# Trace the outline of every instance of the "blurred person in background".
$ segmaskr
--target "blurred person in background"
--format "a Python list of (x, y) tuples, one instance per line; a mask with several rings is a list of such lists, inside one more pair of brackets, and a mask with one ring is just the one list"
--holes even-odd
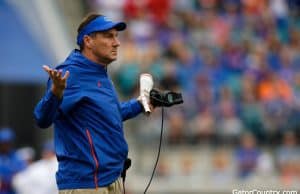
[(219, 103), (217, 107), (218, 113), (219, 113), (218, 124), (217, 128), (220, 139), (224, 141), (224, 143), (234, 143), (236, 144), (239, 137), (244, 127), (241, 121), (242, 120), (238, 118), (236, 111), (237, 113), (237, 108), (235, 102), (234, 104), (234, 99), (232, 91), (227, 87), (224, 87), (221, 92)]
[(244, 179), (249, 178), (253, 175), (257, 167), (258, 163), (258, 159), (260, 155), (260, 150), (257, 146), (255, 137), (250, 133), (244, 133), (241, 138), (240, 147), (236, 150), (235, 154), (235, 158), (237, 163), (238, 172), (238, 176), (240, 179)]
[(232, 162), (230, 157), (230, 153), (226, 149), (222, 148), (216, 149), (211, 159), (213, 161), (211, 161), (213, 169), (212, 170), (212, 177), (213, 181), (219, 185), (223, 185), (228, 184), (231, 180), (233, 176), (232, 174), (231, 167)]
[(15, 192), (12, 186), (12, 180), (16, 173), (20, 172), (21, 170), (25, 169), (26, 165), (26, 164), (16, 153), (13, 147), (13, 142), (15, 138), (15, 134), (12, 129), (8, 128), (2, 128), (0, 131), (0, 193), (3, 194), (15, 194)]
[(13, 186), (18, 194), (58, 194), (58, 190), (56, 184), (55, 177), (54, 175), (57, 170), (57, 165), (58, 167), (57, 161), (55, 155), (54, 145), (52, 140), (48, 140), (43, 146), (42, 153), (42, 158), (28, 166), (24, 171), (17, 173), (13, 179)]
[(54, 122), (56, 155), (59, 163), (59, 167), (56, 176), (57, 183), (60, 194), (76, 193), (80, 194), (89, 193), (121, 194), (123, 191), (122, 186), (121, 173), (128, 154), (128, 146), (124, 136), (123, 127), (123, 121), (134, 117), (143, 111), (143, 107), (137, 98), (120, 104), (115, 89), (107, 72), (108, 65), (117, 59), (118, 49), (120, 45), (118, 38), (118, 31), (125, 30), (126, 26), (125, 22), (114, 22), (105, 16), (98, 14), (90, 14), (84, 18), (78, 29), (77, 43), (81, 50), (75, 49), (62, 64), (54, 69), (44, 65), (45, 71), (49, 74), (50, 78), (48, 82), (48, 87), (45, 95), (35, 108), (34, 113), (37, 124), (42, 128), (47, 128)]
[(22, 147), (17, 150), (16, 149), (16, 154), (23, 160), (25, 161), (27, 166), (31, 164), (33, 161), (34, 163), (35, 155), (35, 151), (32, 147), (26, 146), (27, 147)]
[(211, 107), (204, 107), (202, 111), (198, 113), (193, 120), (192, 119), (189, 125), (190, 125), (191, 130), (189, 130), (191, 134), (192, 137), (190, 137), (193, 144), (194, 143), (205, 143), (203, 144), (212, 143), (215, 139), (216, 120), (215, 118), (212, 111)]
[(172, 113), (168, 115), (168, 124), (167, 129), (168, 127), (167, 136), (167, 140), (169, 144), (178, 145), (184, 142), (184, 133), (187, 128), (184, 123), (184, 118), (181, 112), (179, 111), (173, 110), (173, 112)]
[(300, 178), (298, 173), (300, 160), (300, 148), (297, 144), (297, 140), (295, 134), (292, 132), (285, 132), (282, 138), (282, 144), (276, 151), (275, 157), (276, 159), (277, 165), (279, 169), (280, 177), (281, 180), (284, 185), (290, 186), (297, 182)]

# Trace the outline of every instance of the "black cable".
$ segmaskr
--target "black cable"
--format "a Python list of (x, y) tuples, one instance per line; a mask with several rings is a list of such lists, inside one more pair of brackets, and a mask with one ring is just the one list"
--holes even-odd
[(144, 194), (146, 194), (147, 191), (150, 186), (151, 183), (156, 169), (158, 163), (161, 150), (162, 139), (163, 135), (163, 129), (164, 113), (164, 108), (162, 105), (162, 114), (161, 127), (160, 140), (159, 145), (158, 152), (154, 168), (153, 169), (151, 177), (149, 182), (146, 188), (145, 189)]
[(122, 181), (123, 185), (123, 193), (126, 194), (125, 189), (125, 181), (126, 180)]

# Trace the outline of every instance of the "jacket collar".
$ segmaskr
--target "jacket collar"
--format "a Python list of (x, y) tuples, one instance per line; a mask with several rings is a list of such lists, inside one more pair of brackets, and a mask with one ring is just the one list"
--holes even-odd
[(67, 59), (68, 60), (70, 60), (76, 63), (76, 65), (82, 66), (83, 68), (87, 68), (91, 70), (91, 69), (99, 72), (107, 74), (107, 68), (105, 66), (94, 62), (85, 57), (78, 49), (74, 49), (71, 53)]

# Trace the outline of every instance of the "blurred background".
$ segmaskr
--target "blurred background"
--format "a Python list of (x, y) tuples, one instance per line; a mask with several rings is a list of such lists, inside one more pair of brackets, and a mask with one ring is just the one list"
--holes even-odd
[[(107, 0), (0, 0), (0, 50), (1, 56), (0, 69), (0, 127), (5, 128), (0, 131), (0, 194), (11, 194), (10, 187), (15, 188), (18, 194), (34, 194), (33, 190), (26, 192), (24, 185), (35, 191), (42, 181), (47, 182), (54, 177), (56, 161), (46, 164), (42, 176), (42, 170), (33, 170), (29, 175), (23, 172), (40, 162), (51, 159), (53, 150), (48, 140), (52, 138), (52, 128), (45, 130), (39, 129), (34, 123), (32, 110), (44, 93), (47, 76), (40, 66), (47, 64), (53, 67), (61, 63), (76, 45), (77, 26), (88, 12), (92, 11), (106, 15), (115, 20), (127, 21), (128, 29), (120, 34), (121, 46), (118, 60), (109, 66), (110, 74), (119, 93), (119, 99), (126, 100), (138, 96), (139, 74), (146, 72), (151, 73), (155, 81), (155, 87), (165, 90), (179, 91), (183, 93), (184, 104), (166, 109), (162, 154), (149, 193), (163, 194), (204, 193), (230, 193), (234, 189), (300, 190), (300, 149), (299, 145), (300, 129), (300, 0)], [(143, 115), (124, 123), (126, 134), (130, 149), (129, 154), (133, 161), (133, 165), (128, 172), (126, 184), (127, 194), (143, 193), (152, 172), (158, 149), (161, 119), (161, 111), (158, 107), (149, 118)], [(15, 150), (15, 154), (9, 161), (5, 156), (8, 150)], [(56, 193), (50, 187), (38, 194)], [(24, 183), (31, 176), (36, 178), (32, 182)]]

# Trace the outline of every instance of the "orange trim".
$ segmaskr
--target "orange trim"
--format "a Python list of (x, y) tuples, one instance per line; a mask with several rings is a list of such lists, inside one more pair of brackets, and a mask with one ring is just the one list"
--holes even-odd
[(86, 132), (88, 139), (90, 147), (90, 150), (96, 166), (95, 168), (94, 179), (96, 190), (98, 187), (98, 180), (97, 175), (98, 173), (99, 163), (97, 158), (95, 152), (92, 139), (90, 133), (88, 129), (86, 129)]

